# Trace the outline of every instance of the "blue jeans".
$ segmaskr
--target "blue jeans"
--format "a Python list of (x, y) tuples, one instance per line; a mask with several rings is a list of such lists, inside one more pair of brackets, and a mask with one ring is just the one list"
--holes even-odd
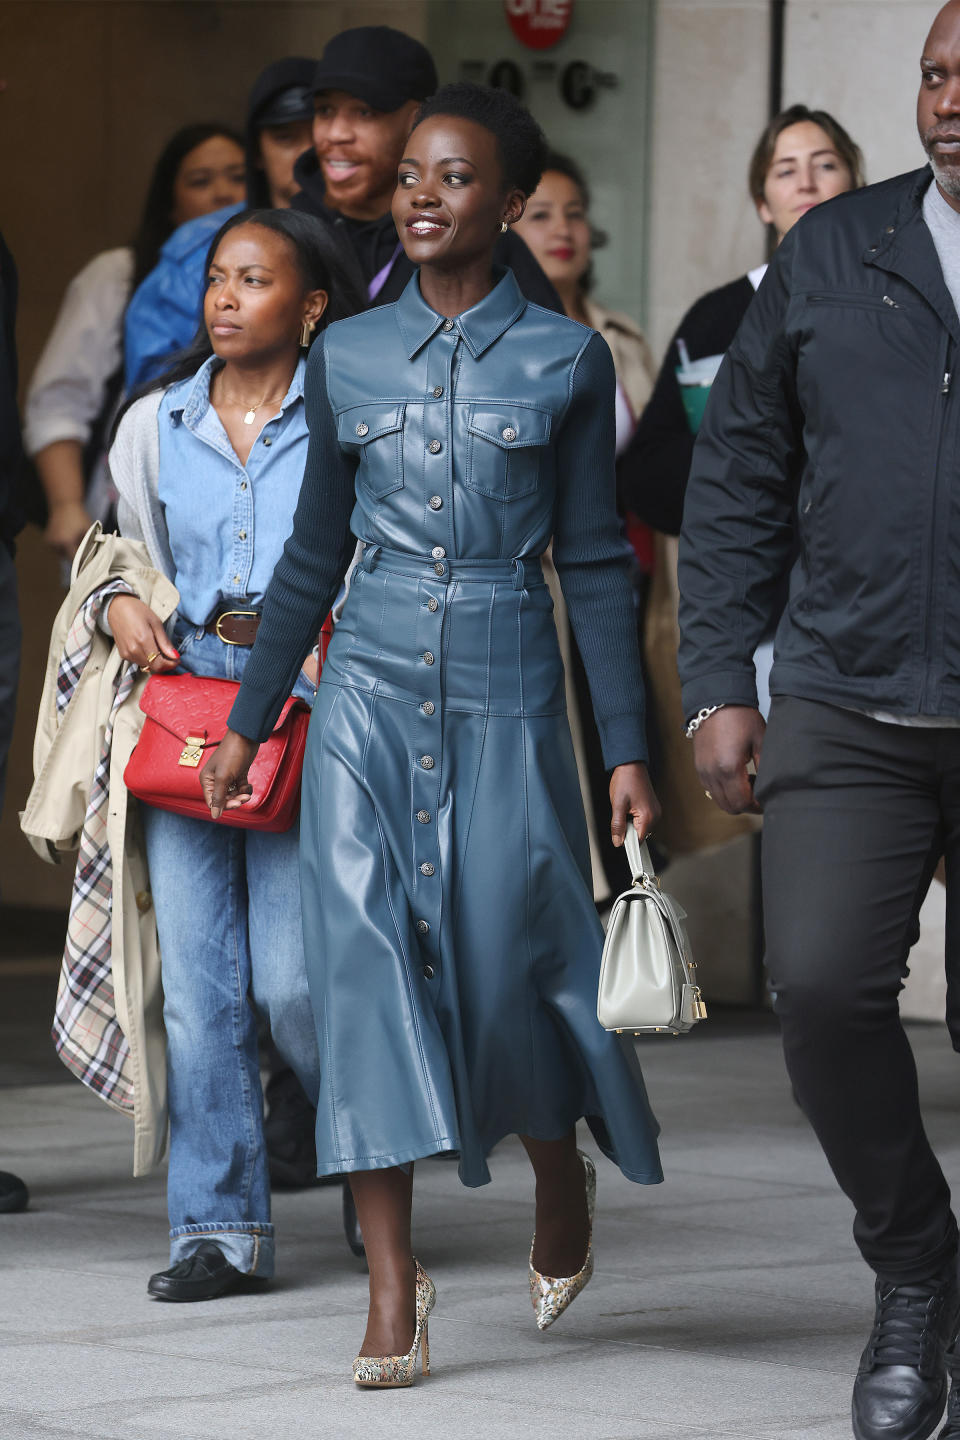
[[(143, 806), (143, 822), (162, 961), (171, 1132), (168, 1186), (172, 1264), (191, 1255), (204, 1240), (214, 1239), (231, 1263), (244, 1272), (269, 1278), (275, 1266), (255, 1009), (268, 1020), (275, 1043), (315, 1103), (319, 1087), (319, 1059), (303, 957), (297, 827), (280, 834), (246, 831)], [(189, 672), (239, 678), (250, 652), (180, 625), (173, 636)], [(295, 690), (312, 701), (313, 691), (302, 677)]]

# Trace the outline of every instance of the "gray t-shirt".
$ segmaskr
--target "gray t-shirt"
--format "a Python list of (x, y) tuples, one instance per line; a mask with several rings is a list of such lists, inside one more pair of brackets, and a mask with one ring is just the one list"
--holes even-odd
[(957, 309), (960, 314), (960, 213), (951, 206), (942, 195), (937, 185), (934, 181), (929, 186), (923, 199), (923, 216), (932, 237), (940, 262), (945, 282)]

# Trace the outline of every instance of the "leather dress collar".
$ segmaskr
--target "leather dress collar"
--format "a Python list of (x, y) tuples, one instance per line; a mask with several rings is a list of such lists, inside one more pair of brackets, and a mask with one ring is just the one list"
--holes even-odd
[[(454, 319), (453, 324), (475, 359), (491, 346), (524, 312), (527, 302), (520, 290), (512, 271), (495, 267), (494, 274), (499, 277), (492, 290), (478, 303)], [(443, 327), (445, 317), (434, 311), (423, 298), (420, 290), (418, 269), (411, 278), (396, 304), (396, 316), (407, 353), (410, 359)]]

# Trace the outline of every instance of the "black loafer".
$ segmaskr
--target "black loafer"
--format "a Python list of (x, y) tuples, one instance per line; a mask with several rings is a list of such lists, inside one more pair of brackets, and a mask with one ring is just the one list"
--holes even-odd
[(12, 1173), (0, 1171), (0, 1213), (12, 1213), (23, 1211), (27, 1206), (29, 1197), (27, 1187), (21, 1179)]
[(852, 1417), (855, 1440), (928, 1440), (940, 1421), (947, 1397), (946, 1352), (954, 1337), (960, 1305), (956, 1278), (951, 1269), (950, 1275), (928, 1283), (895, 1286), (878, 1281), (876, 1288), (876, 1320), (860, 1364), (853, 1392)]
[(154, 1274), (148, 1282), (148, 1294), (160, 1300), (174, 1302), (190, 1302), (214, 1299), (232, 1293), (247, 1293), (263, 1289), (269, 1282), (263, 1278), (246, 1275), (230, 1263), (215, 1243), (205, 1240), (192, 1255), (178, 1262), (165, 1271)]

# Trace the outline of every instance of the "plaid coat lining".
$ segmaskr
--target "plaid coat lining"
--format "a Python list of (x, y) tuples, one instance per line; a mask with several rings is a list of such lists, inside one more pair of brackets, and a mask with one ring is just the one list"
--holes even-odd
[[(52, 1032), (57, 1053), (71, 1072), (109, 1104), (124, 1113), (133, 1114), (134, 1092), (129, 1047), (117, 1018), (111, 964), (113, 866), (107, 835), (112, 740), (116, 713), (130, 693), (138, 672), (133, 664), (120, 666), (114, 680), (114, 695), (89, 796), (80, 842)], [(78, 611), (69, 630), (58, 667), (56, 705), (58, 723), (65, 714), (90, 656), (99, 616), (106, 600), (116, 593), (136, 593), (123, 581), (111, 581), (95, 589)]]

